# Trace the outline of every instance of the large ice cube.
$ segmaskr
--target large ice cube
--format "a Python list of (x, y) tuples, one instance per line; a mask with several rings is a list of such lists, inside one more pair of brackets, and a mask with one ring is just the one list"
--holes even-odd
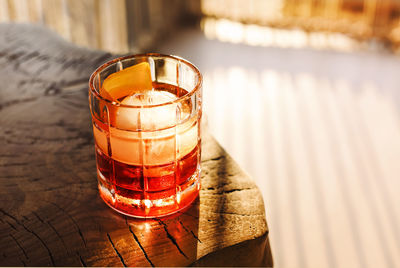
[(116, 112), (115, 117), (116, 127), (121, 129), (130, 130), (154, 130), (174, 126), (177, 122), (177, 104), (168, 104), (156, 107), (144, 107), (147, 105), (155, 105), (170, 102), (177, 98), (175, 95), (168, 92), (151, 90), (141, 93), (137, 93), (127, 97), (122, 100), (120, 104), (138, 106), (136, 107), (119, 107)]
[[(177, 98), (169, 92), (155, 91), (140, 95), (126, 97), (121, 103), (125, 105), (134, 105), (139, 107), (118, 107), (110, 114), (112, 125), (102, 131), (95, 130), (95, 134), (96, 144), (100, 147), (103, 152), (107, 153), (111, 150), (112, 158), (121, 162), (133, 165), (161, 165), (173, 162), (175, 158), (180, 159), (194, 149), (198, 142), (198, 131), (197, 116), (187, 120), (190, 114), (184, 109), (177, 113), (177, 104), (168, 104), (157, 107), (145, 108), (140, 106), (151, 104), (155, 105), (171, 101)], [(138, 131), (139, 122), (138, 117), (140, 112), (141, 127), (146, 131)], [(181, 123), (177, 124), (176, 117), (181, 117)], [(109, 130), (109, 144), (107, 141), (107, 133)]]
[[(194, 149), (198, 142), (198, 125), (195, 117), (176, 127), (152, 132), (138, 132), (126, 131), (113, 128), (110, 128), (110, 144), (113, 158), (121, 162), (133, 165), (139, 165), (142, 163), (146, 165), (160, 165), (173, 162), (175, 158), (180, 159)], [(142, 150), (143, 155), (139, 154)]]

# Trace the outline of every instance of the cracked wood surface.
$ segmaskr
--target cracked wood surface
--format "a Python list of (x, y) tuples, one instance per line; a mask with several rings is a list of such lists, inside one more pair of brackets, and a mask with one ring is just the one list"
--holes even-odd
[(1, 205), (0, 210), (0, 266), (154, 266), (253, 265), (272, 266), (272, 261), (268, 238), (268, 231), (261, 194), (255, 185), (209, 134), (203, 132), (202, 165), (202, 187), (199, 198), (186, 212), (167, 218), (151, 220), (138, 220), (119, 215), (105, 205), (98, 195), (94, 149), (87, 95), (87, 83), (89, 75), (99, 65), (114, 56), (103, 52), (87, 50), (67, 43), (48, 31), (32, 26), (0, 24), (0, 184)]

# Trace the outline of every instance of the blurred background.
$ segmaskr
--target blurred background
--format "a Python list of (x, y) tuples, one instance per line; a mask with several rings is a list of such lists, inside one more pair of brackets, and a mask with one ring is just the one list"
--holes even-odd
[(51, 29), (77, 45), (119, 54), (143, 52), (158, 52), (182, 56), (197, 65), (204, 75), (204, 108), (209, 130), (258, 185), (263, 194), (270, 231), (271, 244), (276, 267), (400, 267), (400, 70), (400, 0), (177, 0), (0, 0), (0, 22), (35, 23)]

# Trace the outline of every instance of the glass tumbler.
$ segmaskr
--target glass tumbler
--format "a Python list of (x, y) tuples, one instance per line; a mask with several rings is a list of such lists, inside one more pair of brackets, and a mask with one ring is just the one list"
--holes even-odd
[[(149, 53), (118, 58), (103, 64), (91, 75), (89, 82), (89, 99), (95, 145), (99, 194), (108, 206), (123, 214), (136, 217), (147, 218), (165, 216), (181, 210), (190, 205), (197, 198), (200, 188), (200, 169), (201, 146), (200, 123), (202, 112), (202, 75), (193, 64), (179, 57), (159, 54)], [(109, 99), (104, 92), (103, 85), (109, 76), (114, 77), (113, 82), (123, 84), (125, 80), (118, 81), (118, 77), (114, 75), (123, 70), (145, 62), (150, 69), (152, 88), (125, 90), (118, 99)], [(128, 78), (133, 81), (144, 74), (132, 72)]]

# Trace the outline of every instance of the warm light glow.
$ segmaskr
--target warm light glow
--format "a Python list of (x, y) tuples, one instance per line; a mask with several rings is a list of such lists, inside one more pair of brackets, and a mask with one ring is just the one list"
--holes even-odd
[(151, 231), (151, 227), (150, 223), (146, 222), (144, 222), (144, 226), (146, 231)]
[(131, 204), (132, 206), (139, 207), (141, 202), (140, 201), (139, 199), (133, 199), (131, 202)]
[(147, 199), (146, 199), (144, 200), (143, 201), (143, 202), (145, 206), (145, 207), (149, 208), (152, 207), (152, 201)]
[(181, 192), (177, 192), (176, 195), (176, 200), (178, 204), (180, 203), (181, 199)]
[(274, 47), (300, 49), (309, 47), (310, 48), (323, 50), (330, 49), (346, 52), (350, 52), (360, 48), (360, 44), (358, 42), (343, 34), (338, 33), (318, 32), (313, 32), (309, 33), (300, 29), (280, 29), (271, 27), (252, 24), (245, 24), (238, 22), (225, 19), (203, 18), (201, 22), (201, 27), (207, 39), (215, 39), (222, 42), (241, 43), (252, 46)]
[[(247, 24), (254, 24), (282, 28), (289, 32), (296, 29), (303, 29), (308, 32), (314, 32), (318, 34), (310, 36), (312, 47), (323, 49), (347, 50), (348, 42), (341, 37), (337, 38), (333, 41), (330, 37), (326, 37), (325, 33), (342, 33), (351, 35), (351, 41), (364, 43), (364, 47), (369, 48), (369, 40), (380, 43), (385, 40), (385, 48), (389, 46), (392, 51), (400, 52), (400, 24), (399, 15), (400, 5), (399, 1), (391, 0), (386, 1), (380, 0), (350, 0), (346, 1), (336, 0), (301, 1), (293, 0), (237, 0), (233, 1), (225, 0), (200, 0), (202, 14), (209, 18), (223, 19)], [(259, 45), (259, 38), (251, 39), (244, 42), (252, 45)], [(287, 42), (283, 41), (282, 47), (288, 47)], [(225, 38), (228, 33), (224, 32)], [(373, 43), (371, 49), (375, 48)], [(297, 42), (294, 47), (298, 46)]]
[(228, 18), (233, 20), (242, 21), (254, 20), (259, 21), (263, 23), (274, 21), (278, 18), (282, 17), (282, 11), (284, 4), (284, 0), (253, 0), (225, 1), (205, 0), (201, 0), (201, 9), (202, 13), (208, 16), (212, 16), (222, 18)]

